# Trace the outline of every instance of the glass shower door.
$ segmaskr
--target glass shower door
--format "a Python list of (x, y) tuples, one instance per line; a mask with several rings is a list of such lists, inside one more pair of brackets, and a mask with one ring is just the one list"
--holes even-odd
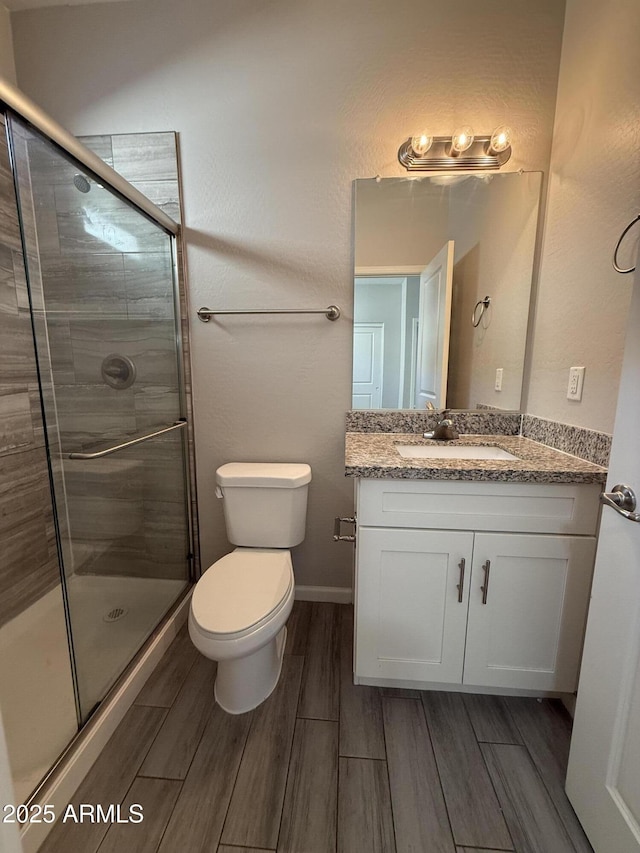
[(86, 719), (189, 583), (191, 553), (189, 527), (186, 452), (179, 330), (174, 283), (173, 237), (33, 130), (12, 117), (10, 125), (46, 433), (57, 520), (81, 721)]

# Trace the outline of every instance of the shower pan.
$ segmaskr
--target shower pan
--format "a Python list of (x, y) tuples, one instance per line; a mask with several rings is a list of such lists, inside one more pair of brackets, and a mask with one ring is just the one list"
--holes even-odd
[[(0, 293), (0, 319), (24, 331), (29, 320), (33, 361), (32, 381), (11, 386), (11, 400), (25, 393), (31, 408), (34, 465), (41, 454), (46, 477), (42, 535), (60, 570), (30, 596), (16, 567), (16, 607), (0, 619), (0, 698), (17, 798), (26, 801), (75, 734), (82, 728), (167, 614), (189, 589), (194, 574), (187, 429), (175, 223), (110, 170), (98, 169), (96, 157), (79, 145), (70, 150), (1, 101), (6, 136), (16, 221), (0, 239), (0, 267), (5, 244), (12, 253), (14, 273), (19, 259), (24, 281), (17, 274), (13, 282), (17, 309), (15, 322), (4, 317)], [(9, 202), (7, 166), (0, 161), (0, 205)], [(22, 555), (37, 575), (38, 556), (32, 547)], [(6, 389), (7, 377), (0, 371), (0, 396)], [(25, 512), (33, 509), (25, 496)]]

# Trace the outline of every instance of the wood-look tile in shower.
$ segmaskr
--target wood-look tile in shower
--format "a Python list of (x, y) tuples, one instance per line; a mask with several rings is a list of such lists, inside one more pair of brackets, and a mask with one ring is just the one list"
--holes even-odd
[(174, 317), (173, 287), (171, 257), (168, 252), (149, 253), (137, 252), (123, 255), (126, 290), (126, 306), (128, 316), (134, 318), (164, 318), (172, 321)]
[(63, 315), (58, 317), (54, 315), (48, 315), (47, 319), (49, 350), (51, 365), (51, 370), (55, 383), (61, 385), (74, 385), (76, 380), (70, 331), (69, 320)]
[(160, 425), (169, 425), (180, 416), (180, 402), (177, 388), (147, 384), (141, 387), (134, 386), (134, 399), (136, 423), (139, 432), (147, 432)]
[(21, 386), (26, 386), (33, 381), (37, 381), (37, 376), (33, 346), (33, 341), (30, 318), (27, 314), (20, 312), (15, 316), (0, 311), (0, 335), (1, 347), (0, 370), (0, 384), (11, 384), (15, 383)]
[[(181, 431), (174, 431), (137, 447), (131, 448), (128, 452), (130, 458), (143, 460), (144, 464), (144, 497), (147, 502), (155, 502), (173, 504), (172, 512), (175, 513), (175, 505), (183, 504), (184, 494), (182, 463), (179, 452), (181, 436)], [(171, 416), (170, 422), (174, 419), (175, 415)], [(158, 426), (160, 422), (156, 421), (154, 425)]]
[(13, 179), (9, 162), (8, 149), (4, 129), (0, 135), (0, 220), (2, 224), (2, 243), (9, 248), (16, 251), (22, 250), (18, 217)]
[(177, 387), (177, 370), (175, 350), (175, 330), (172, 322), (168, 320), (128, 319), (112, 319), (106, 325), (104, 319), (82, 320), (72, 320), (70, 327), (76, 378), (79, 383), (102, 383), (101, 369), (104, 358), (114, 353), (125, 356), (132, 360), (136, 369), (135, 385), (127, 390), (139, 389), (147, 383), (164, 387), (169, 386)]
[(177, 179), (176, 139), (175, 132), (157, 132), (141, 134), (134, 133), (128, 134), (116, 134), (112, 135), (113, 167), (130, 182), (150, 180), (154, 181), (173, 180)]
[(3, 582), (8, 582), (8, 575), (12, 573), (28, 572), (34, 563), (46, 562), (49, 556), (46, 539), (45, 524), (50, 508), (48, 500), (48, 479), (46, 462), (40, 448), (24, 452), (0, 456), (0, 533), (3, 545)]
[(30, 312), (30, 307), (29, 296), (27, 286), (24, 259), (22, 252), (13, 251), (13, 264), (15, 281), (17, 305), (20, 311)]
[(15, 278), (15, 273), (13, 263), (13, 252), (9, 247), (4, 245), (0, 241), (0, 312), (7, 313), (14, 316), (18, 315), (18, 308)]
[[(110, 320), (116, 317), (126, 318), (127, 314), (126, 292), (123, 260), (121, 254), (87, 254), (57, 256), (45, 255), (41, 256), (41, 267), (47, 312), (61, 312), (64, 318), (68, 320), (78, 315), (86, 315), (89, 319), (108, 315)], [(110, 325), (102, 318), (102, 325)]]
[(61, 254), (95, 253), (158, 252), (166, 249), (167, 241), (166, 233), (141, 216), (139, 212), (106, 190), (102, 190), (94, 185), (90, 191), (96, 195), (91, 203), (87, 201), (89, 194), (80, 193), (72, 186), (56, 186), (56, 211)]
[(35, 222), (38, 236), (37, 246), (40, 254), (60, 255), (60, 247), (55, 199), (55, 190), (53, 185), (39, 180), (34, 181), (32, 172), (31, 190), (33, 198)]
[(180, 223), (180, 213), (179, 190), (177, 178), (170, 180), (136, 180), (132, 182), (141, 192), (176, 222)]
[(110, 135), (93, 135), (89, 136), (81, 136), (77, 139), (104, 161), (113, 168), (113, 161), (112, 140)]
[[(186, 556), (188, 552), (188, 545), (184, 515), (182, 511), (183, 499), (177, 502), (164, 504), (160, 502), (149, 503), (145, 501), (144, 533), (146, 545), (146, 556), (156, 567), (156, 577), (182, 577), (186, 569)], [(182, 481), (179, 482), (178, 496), (182, 488)]]
[(57, 386), (56, 393), (58, 424), (63, 440), (63, 446), (66, 450), (70, 445), (76, 446), (80, 444), (89, 447), (110, 440), (121, 441), (124, 435), (136, 433), (134, 396), (131, 388), (117, 391), (104, 384), (85, 384), (70, 386)]
[(33, 183), (42, 186), (67, 185), (72, 183), (73, 177), (79, 170), (77, 166), (60, 156), (60, 152), (48, 142), (32, 136), (28, 141), (28, 148), (29, 168)]
[(0, 385), (0, 454), (15, 452), (19, 449), (34, 446), (34, 434), (31, 411), (31, 406), (28, 388), (14, 385)]

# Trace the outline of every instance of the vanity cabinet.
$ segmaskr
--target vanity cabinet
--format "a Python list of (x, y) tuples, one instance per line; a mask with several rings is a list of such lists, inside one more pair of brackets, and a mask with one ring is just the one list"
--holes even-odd
[(357, 486), (357, 518), (355, 683), (435, 687), (515, 689), (530, 691), (570, 692), (575, 691), (594, 561), (599, 485), (548, 485), (479, 482), (362, 479)]

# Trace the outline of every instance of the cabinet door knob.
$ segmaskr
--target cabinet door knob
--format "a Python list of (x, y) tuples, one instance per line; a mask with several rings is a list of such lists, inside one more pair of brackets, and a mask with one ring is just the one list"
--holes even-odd
[(462, 558), (458, 565), (460, 572), (459, 579), (459, 583), (457, 584), (458, 594), (458, 602), (462, 604), (463, 598), (464, 579), (465, 573), (465, 558)]
[(482, 566), (484, 573), (484, 583), (481, 587), (482, 594), (482, 603), (484, 606), (487, 602), (488, 591), (489, 587), (490, 565), (490, 560), (487, 560)]

